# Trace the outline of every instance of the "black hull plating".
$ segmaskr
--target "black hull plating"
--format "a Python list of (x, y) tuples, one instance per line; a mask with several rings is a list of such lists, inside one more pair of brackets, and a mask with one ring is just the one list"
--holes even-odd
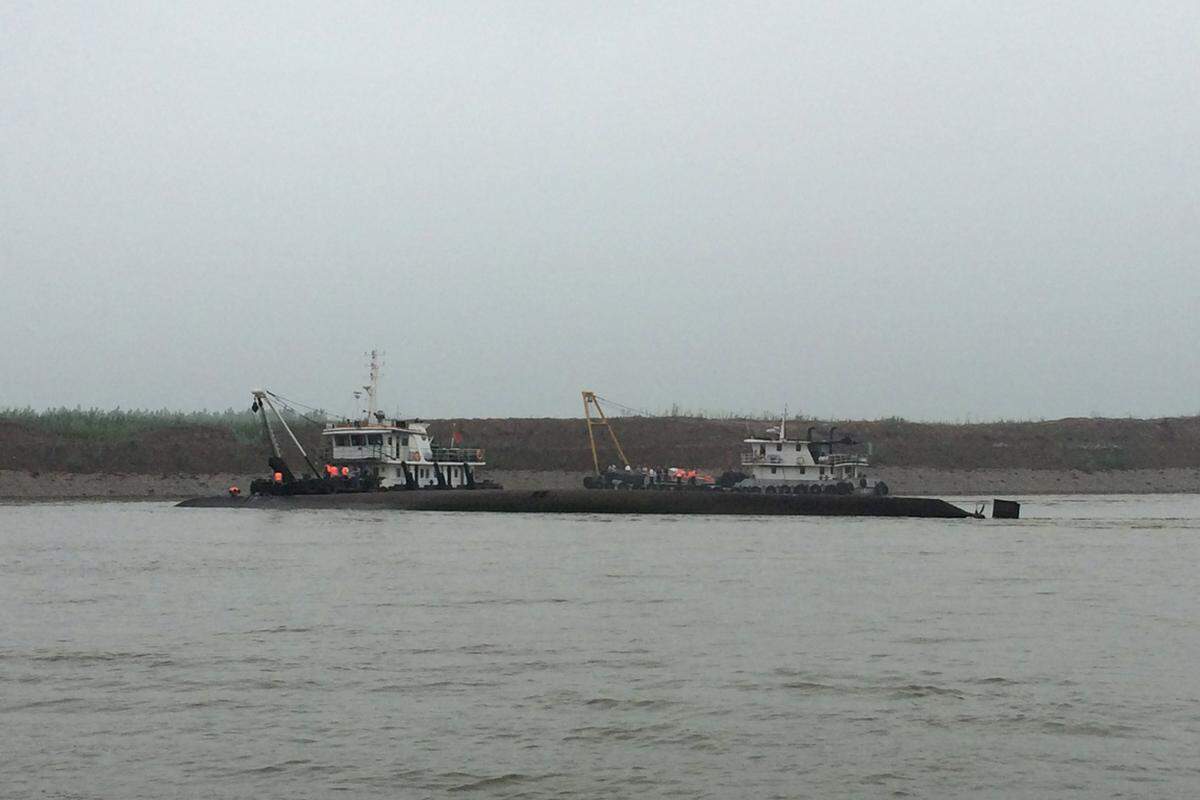
[(179, 507), (270, 509), (388, 509), (465, 512), (534, 513), (669, 514), (855, 516), (962, 518), (971, 516), (968, 512), (939, 499), (885, 496), (793, 495), (775, 495), (706, 491), (676, 491), (668, 492), (569, 490), (416, 490), (367, 493), (287, 496), (211, 497), (192, 498), (179, 503)]

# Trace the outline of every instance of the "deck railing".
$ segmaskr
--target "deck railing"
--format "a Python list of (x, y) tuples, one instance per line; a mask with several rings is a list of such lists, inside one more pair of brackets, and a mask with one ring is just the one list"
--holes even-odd
[[(365, 445), (361, 446), (338, 446), (338, 460), (377, 460), (398, 458), (413, 463), (428, 461), (443, 463), (484, 463), (484, 450), (480, 448), (432, 448), (432, 459), (422, 459), (419, 454), (420, 451), (413, 448), (400, 447), (398, 456), (393, 448), (386, 445)], [(332, 447), (321, 450), (321, 457), (327, 461), (335, 461)]]
[[(742, 450), (741, 459), (742, 465), (749, 466), (762, 464), (776, 466), (802, 466), (806, 463), (799, 454), (770, 451), (761, 454), (758, 450)], [(863, 455), (851, 453), (836, 453), (821, 455), (817, 460), (817, 465), (828, 466), (836, 466), (846, 464), (867, 465), (867, 459)]]
[(801, 457), (794, 452), (787, 454), (772, 451), (760, 454), (757, 450), (743, 450), (742, 455), (742, 465), (762, 464), (777, 465), (801, 465)]
[(482, 448), (439, 448), (433, 448), (433, 461), (438, 462), (452, 462), (456, 463), (467, 462), (483, 462), (484, 452)]
[(819, 464), (835, 465), (848, 464), (860, 464), (865, 465), (867, 461), (866, 457), (862, 455), (850, 453), (835, 453), (821, 456), (818, 460)]

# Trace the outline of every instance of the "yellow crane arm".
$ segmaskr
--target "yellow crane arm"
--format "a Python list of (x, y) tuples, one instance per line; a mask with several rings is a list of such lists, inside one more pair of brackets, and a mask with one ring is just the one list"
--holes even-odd
[[(623, 465), (629, 468), (630, 464), (625, 455), (614, 430), (600, 405), (594, 392), (583, 390), (582, 396), (590, 446), (596, 475), (602, 475), (599, 461), (594, 431), (595, 427), (606, 427)], [(594, 418), (592, 413), (593, 408), (596, 414)]]

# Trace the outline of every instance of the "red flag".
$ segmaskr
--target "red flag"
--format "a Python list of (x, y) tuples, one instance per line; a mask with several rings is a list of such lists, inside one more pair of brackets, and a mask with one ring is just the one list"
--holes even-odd
[(453, 441), (455, 445), (461, 445), (463, 438), (461, 431), (455, 430), (452, 436)]

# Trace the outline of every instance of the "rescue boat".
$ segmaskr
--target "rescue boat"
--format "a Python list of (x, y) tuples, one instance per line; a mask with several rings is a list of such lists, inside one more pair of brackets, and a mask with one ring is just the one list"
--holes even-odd
[[(276, 406), (279, 396), (262, 388), (253, 392), (255, 411), (261, 411), (273, 452), (269, 462), (274, 472), (271, 480), (257, 480), (252, 483), (252, 493), (279, 495), (374, 491), (398, 489), (469, 489), (482, 485), (477, 473), (486, 465), (483, 448), (462, 446), (462, 435), (455, 431), (450, 448), (437, 446), (425, 422), (420, 419), (390, 419), (377, 406), (380, 365), (378, 351), (371, 351), (369, 382), (364, 387), (367, 406), (361, 418), (326, 421), (321, 434), (321, 467), (309, 456)], [(295, 475), (283, 458), (278, 438), (268, 412), (272, 411), (310, 469), (312, 477)]]
[[(830, 429), (827, 438), (814, 438), (815, 426), (809, 427), (805, 438), (789, 439), (786, 434), (786, 413), (778, 426), (767, 430), (767, 436), (745, 438), (741, 459), (742, 468), (750, 475), (733, 485), (734, 490), (789, 494), (857, 494), (888, 495), (889, 489), (886, 482), (868, 477), (869, 460), (865, 454), (849, 449), (860, 444), (848, 436), (835, 439), (836, 427)], [(837, 452), (836, 447), (845, 447), (843, 451)]]

